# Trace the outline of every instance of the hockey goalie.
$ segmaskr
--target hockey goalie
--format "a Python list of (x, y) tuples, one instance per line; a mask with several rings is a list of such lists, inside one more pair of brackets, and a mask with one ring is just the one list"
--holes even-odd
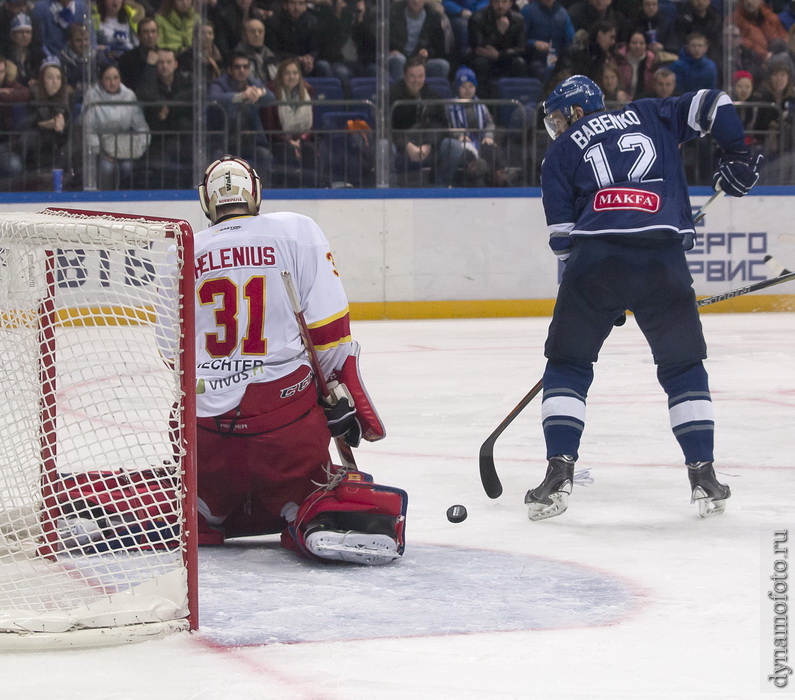
[[(282, 545), (310, 558), (374, 565), (391, 562), (403, 554), (407, 494), (400, 489), (379, 485), (352, 465), (334, 466), (329, 451), (332, 436), (350, 446), (382, 439), (386, 431), (362, 382), (358, 364), (359, 347), (351, 337), (347, 299), (325, 235), (310, 217), (284, 212), (260, 214), (261, 187), (258, 175), (247, 162), (227, 155), (209, 166), (199, 187), (199, 200), (211, 226), (195, 235), (195, 264), (198, 445), (199, 545), (219, 545), (231, 537), (281, 533)], [(284, 270), (291, 275), (325, 383), (332, 389), (333, 400), (321, 401), (301, 333), (281, 276)]]

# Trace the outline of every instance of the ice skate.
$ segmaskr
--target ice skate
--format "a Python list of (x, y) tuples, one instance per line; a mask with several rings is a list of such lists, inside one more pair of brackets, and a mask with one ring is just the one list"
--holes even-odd
[(305, 540), (307, 549), (320, 558), (344, 561), (352, 563), (368, 565), (379, 565), (388, 563), (400, 557), (397, 548), (397, 543), (390, 535), (378, 534), (371, 534), (351, 531), (345, 532), (323, 529), (319, 529), (307, 535)]
[(572, 492), (574, 459), (567, 455), (559, 455), (550, 458), (545, 477), (542, 483), (537, 487), (528, 491), (525, 497), (525, 503), (529, 505), (528, 517), (532, 520), (540, 520), (550, 518), (561, 514), (566, 511), (568, 504), (568, 497)]
[(725, 502), (731, 495), (729, 486), (719, 483), (715, 475), (712, 462), (697, 462), (688, 464), (688, 475), (692, 490), (692, 497), (691, 502), (697, 502), (699, 507), (699, 513), (701, 517), (710, 517), (724, 513), (725, 507)]

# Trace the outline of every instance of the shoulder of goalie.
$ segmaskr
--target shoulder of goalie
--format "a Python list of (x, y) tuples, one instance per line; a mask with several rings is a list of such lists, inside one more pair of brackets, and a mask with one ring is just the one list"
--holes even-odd
[[(300, 505), (288, 525), (288, 532), (293, 541), (284, 543), (311, 559), (333, 559), (365, 564), (382, 564), (402, 556), (406, 545), (404, 537), (408, 495), (404, 490), (373, 483), (373, 477), (363, 472), (340, 470), (330, 483), (314, 492)], [(338, 539), (328, 538), (332, 545), (318, 547), (311, 537), (320, 534), (341, 535)], [(368, 539), (357, 535), (366, 535), (378, 543), (378, 549), (370, 548)], [(382, 549), (383, 543), (387, 543), (388, 549)], [(352, 543), (346, 546), (345, 537)]]
[(328, 387), (331, 395), (329, 400), (321, 400), (332, 436), (337, 437), (344, 436), (347, 443), (353, 447), (358, 446), (362, 437), (369, 442), (381, 440), (386, 436), (385, 428), (362, 381), (359, 369), (359, 345), (354, 340), (351, 344), (351, 352), (339, 369), (332, 372), (327, 379)]

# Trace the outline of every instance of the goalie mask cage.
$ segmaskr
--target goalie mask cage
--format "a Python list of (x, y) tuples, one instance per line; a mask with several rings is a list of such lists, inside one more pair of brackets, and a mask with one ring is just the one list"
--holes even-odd
[(195, 383), (193, 321), (193, 252), (191, 227), (184, 221), (75, 210), (46, 210), (40, 213), (0, 213), (0, 648), (16, 649), (113, 644), (149, 638), (197, 626), (195, 515)]

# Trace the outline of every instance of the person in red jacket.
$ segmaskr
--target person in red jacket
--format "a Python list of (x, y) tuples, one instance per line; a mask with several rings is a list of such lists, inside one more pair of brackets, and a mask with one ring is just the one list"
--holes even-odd
[(783, 49), (787, 39), (787, 32), (775, 12), (762, 0), (739, 0), (733, 16), (733, 24), (740, 29), (742, 37), (742, 45), (746, 48), (751, 50), (765, 63), (774, 53), (776, 40), (780, 41)]

